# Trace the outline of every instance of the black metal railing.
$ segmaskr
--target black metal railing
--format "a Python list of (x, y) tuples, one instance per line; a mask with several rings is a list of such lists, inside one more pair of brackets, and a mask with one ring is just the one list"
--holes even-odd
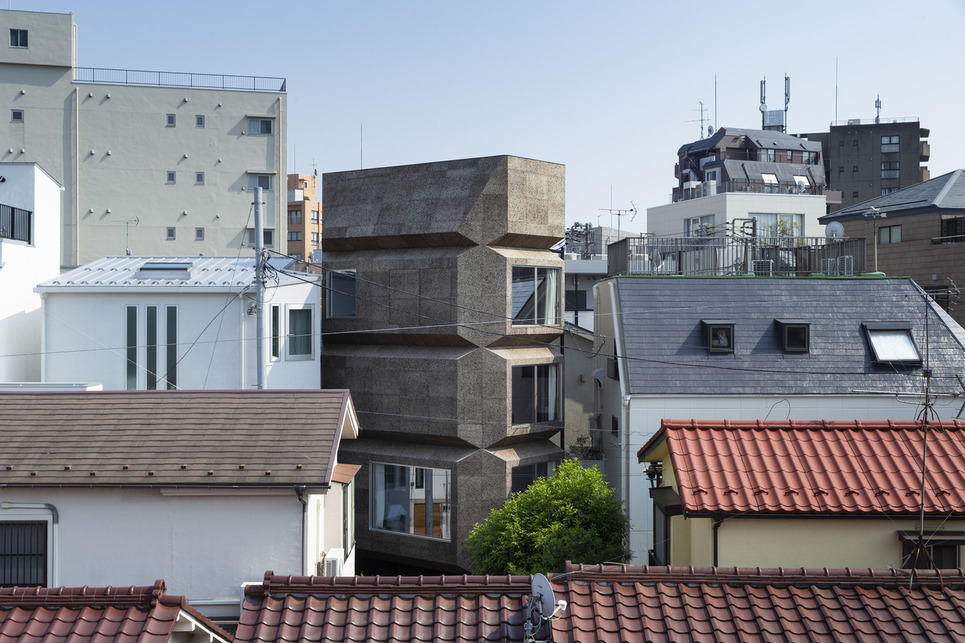
[(679, 187), (673, 189), (672, 201), (676, 202), (731, 192), (760, 193), (821, 195), (826, 194), (825, 186), (794, 184), (788, 182), (774, 183), (741, 179), (732, 179), (732, 180), (717, 182), (704, 182), (694, 187), (686, 188)]
[(75, 68), (75, 82), (82, 83), (146, 86), (197, 88), (265, 92), (286, 92), (286, 78), (174, 72), (94, 68)]
[(862, 238), (788, 237), (679, 237), (672, 238), (631, 237), (608, 245), (608, 275), (671, 275), (718, 276), (754, 274), (760, 276), (806, 276), (814, 274), (823, 274), (831, 276), (848, 276), (866, 271), (866, 241)]
[(32, 243), (32, 212), (30, 211), (6, 205), (0, 204), (0, 238), (3, 238), (24, 241), (28, 243)]

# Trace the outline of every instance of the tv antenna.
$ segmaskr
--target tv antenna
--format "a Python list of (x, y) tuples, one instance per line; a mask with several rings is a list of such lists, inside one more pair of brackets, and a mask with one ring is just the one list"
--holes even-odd
[(125, 244), (126, 248), (126, 256), (131, 256), (132, 252), (131, 251), (129, 239), (129, 230), (132, 223), (136, 228), (139, 224), (139, 219), (136, 215), (134, 218), (125, 221), (125, 232), (126, 240)]
[(880, 94), (878, 94), (876, 98), (875, 104), (876, 114), (875, 123), (878, 124), (880, 123), (880, 113), (882, 104), (880, 98)]
[(622, 239), (620, 228), (620, 221), (623, 216), (630, 215), (630, 220), (633, 221), (637, 212), (636, 208), (632, 201), (630, 201), (631, 209), (602, 208), (598, 210), (610, 212), (611, 218), (611, 226), (612, 224), (612, 217), (617, 215), (617, 228), (618, 232), (617, 236), (617, 240)]
[(700, 117), (701, 118), (687, 121), (685, 122), (692, 123), (699, 123), (700, 129), (700, 139), (705, 138), (705, 130), (704, 123), (710, 121), (709, 117), (705, 118), (704, 114), (706, 110), (702, 101), (698, 101), (700, 106), (699, 111)]
[(557, 601), (549, 581), (544, 574), (535, 573), (531, 582), (531, 593), (527, 603), (526, 620), (524, 624), (525, 643), (537, 643), (536, 633), (542, 625), (549, 622), (557, 613), (565, 609), (568, 603), (564, 600)]

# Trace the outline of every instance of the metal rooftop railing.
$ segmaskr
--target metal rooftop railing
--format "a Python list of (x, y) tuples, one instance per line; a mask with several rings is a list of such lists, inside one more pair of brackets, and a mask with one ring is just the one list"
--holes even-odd
[(74, 82), (83, 83), (144, 86), (177, 87), (265, 92), (286, 92), (286, 79), (284, 78), (173, 72), (113, 69), (80, 67), (75, 69)]
[(833, 276), (850, 276), (866, 271), (866, 241), (862, 238), (788, 237), (679, 237), (673, 238), (631, 237), (608, 245), (608, 275), (674, 275), (705, 276), (752, 275), (763, 276), (807, 276), (818, 274)]

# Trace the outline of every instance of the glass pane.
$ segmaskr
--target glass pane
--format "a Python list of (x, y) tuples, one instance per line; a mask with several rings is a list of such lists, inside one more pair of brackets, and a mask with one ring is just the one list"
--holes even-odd
[(342, 272), (329, 272), (328, 307), (328, 318), (356, 318), (356, 277), (354, 273)]
[(297, 309), (289, 311), (289, 323), (288, 352), (290, 356), (312, 355), (312, 313), (311, 309)]
[(535, 366), (521, 366), (512, 368), (512, 424), (519, 424), (531, 423), (535, 421)]
[(134, 306), (127, 306), (126, 330), (127, 338), (126, 363), (126, 380), (127, 390), (135, 390), (137, 386), (137, 308)]
[(165, 379), (167, 380), (167, 389), (172, 390), (177, 388), (177, 343), (178, 339), (177, 330), (177, 306), (168, 306), (166, 310), (166, 336), (167, 342)]
[(156, 390), (157, 386), (158, 351), (157, 342), (157, 306), (148, 306), (146, 310), (147, 336), (146, 374), (148, 390)]
[(409, 533), (409, 467), (403, 466), (374, 463), (373, 468), (372, 505), (372, 523), (375, 528), (400, 532)]
[(554, 325), (558, 323), (559, 316), (558, 269), (544, 268), (538, 268), (537, 273), (537, 323)]
[(886, 362), (920, 362), (921, 358), (908, 330), (901, 329), (899, 330), (869, 330), (868, 335), (875, 353), (877, 361)]
[(535, 299), (535, 268), (524, 266), (513, 266), (512, 271), (511, 300), (513, 323), (528, 324), (535, 323), (536, 316), (535, 311), (536, 304)]

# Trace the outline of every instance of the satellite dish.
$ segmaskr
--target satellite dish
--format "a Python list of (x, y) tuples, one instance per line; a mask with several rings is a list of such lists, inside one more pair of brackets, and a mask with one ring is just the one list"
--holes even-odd
[(836, 239), (844, 237), (844, 228), (842, 224), (838, 221), (833, 221), (827, 225), (825, 229), (825, 234), (827, 238), (832, 239)]
[(546, 576), (540, 573), (536, 573), (533, 577), (531, 587), (531, 597), (536, 601), (539, 606), (540, 615), (547, 616), (552, 614), (556, 608), (556, 602), (554, 593), (550, 584)]

